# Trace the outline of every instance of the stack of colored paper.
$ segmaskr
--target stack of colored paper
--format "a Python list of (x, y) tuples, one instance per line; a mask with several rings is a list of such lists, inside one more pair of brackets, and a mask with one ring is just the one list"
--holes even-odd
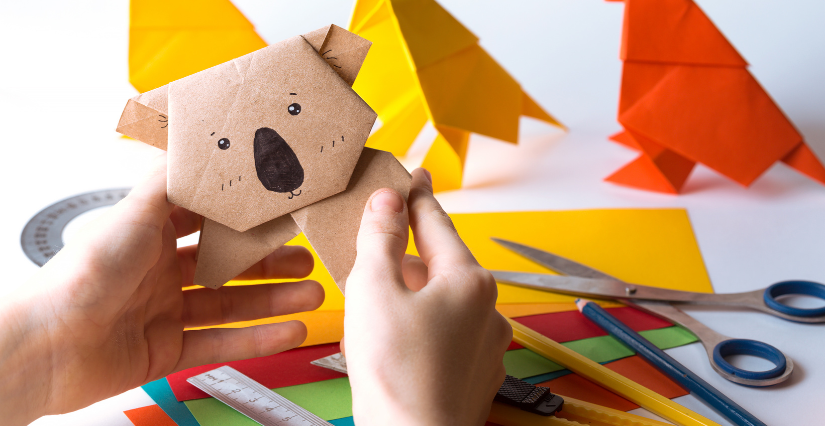
[[(487, 268), (543, 272), (548, 271), (489, 242), (490, 235), (510, 239), (545, 249), (585, 263), (625, 279), (642, 284), (700, 291), (712, 291), (687, 215), (683, 210), (588, 210), (583, 211), (500, 213), (451, 215), (458, 231), (481, 263)], [(352, 424), (351, 399), (348, 377), (308, 363), (313, 360), (338, 352), (343, 315), (343, 300), (331, 280), (319, 267), (313, 274), (327, 289), (327, 300), (321, 310), (301, 315), (308, 325), (312, 341), (304, 347), (267, 357), (229, 363), (233, 367), (336, 426)], [(498, 309), (504, 314), (588, 357), (670, 398), (687, 394), (681, 388), (576, 312), (570, 297), (500, 285)], [(143, 387), (159, 407), (146, 407), (126, 412), (136, 425), (165, 424), (157, 420), (164, 411), (168, 421), (182, 425), (255, 425), (251, 420), (188, 384), (186, 378), (220, 365), (209, 365), (179, 372)], [(554, 392), (621, 410), (635, 409), (636, 405), (513, 343), (506, 354), (504, 361), (508, 374), (550, 387)], [(611, 312), (662, 349), (679, 346), (696, 341), (692, 334), (663, 320), (630, 308), (606, 301)]]

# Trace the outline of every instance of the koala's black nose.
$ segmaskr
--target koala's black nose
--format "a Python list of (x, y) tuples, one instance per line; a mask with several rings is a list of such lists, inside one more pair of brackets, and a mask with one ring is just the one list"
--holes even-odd
[(263, 127), (256, 130), (254, 141), (254, 156), (257, 175), (260, 181), (267, 190), (276, 192), (289, 193), (297, 189), (302, 185), (304, 178), (304, 171), (295, 153), (287, 143), (275, 130)]

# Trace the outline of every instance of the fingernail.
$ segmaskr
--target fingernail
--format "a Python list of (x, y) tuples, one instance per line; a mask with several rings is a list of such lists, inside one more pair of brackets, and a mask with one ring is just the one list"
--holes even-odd
[(426, 177), (430, 184), (432, 184), (432, 177), (430, 172), (426, 169), (422, 169)]
[(403, 200), (399, 195), (391, 191), (383, 191), (376, 195), (372, 198), (370, 207), (373, 212), (386, 211), (391, 211), (399, 214), (403, 209)]

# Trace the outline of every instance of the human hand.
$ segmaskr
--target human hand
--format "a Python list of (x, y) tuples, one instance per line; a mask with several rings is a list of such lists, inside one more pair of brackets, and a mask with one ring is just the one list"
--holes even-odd
[[(193, 366), (269, 355), (298, 346), (306, 337), (306, 328), (299, 320), (237, 329), (209, 329), (184, 331), (184, 327), (206, 326), (280, 315), (315, 309), (324, 301), (323, 287), (312, 281), (205, 289), (181, 290), (193, 284), (196, 246), (176, 248), (176, 238), (198, 231), (202, 218), (167, 202), (165, 153), (151, 174), (124, 199), (87, 228), (36, 273), (22, 291), (0, 309), (0, 413), (4, 413), (3, 424), (25, 424), (43, 415), (69, 412), (175, 372)], [(310, 274), (314, 261), (306, 248), (283, 246), (241, 275), (243, 279), (300, 278)]]
[[(346, 356), (353, 398), (353, 411), (357, 425), (482, 425), (487, 418), (491, 403), (505, 376), (503, 356), (512, 338), (512, 328), (495, 309), (497, 287), (490, 273), (480, 266), (459, 237), (449, 217), (434, 198), (429, 173), (418, 169), (414, 174), (408, 207), (400, 195), (388, 189), (376, 191), (367, 203), (358, 236), (356, 262), (346, 284), (345, 314)], [(409, 224), (421, 258), (406, 255)]]

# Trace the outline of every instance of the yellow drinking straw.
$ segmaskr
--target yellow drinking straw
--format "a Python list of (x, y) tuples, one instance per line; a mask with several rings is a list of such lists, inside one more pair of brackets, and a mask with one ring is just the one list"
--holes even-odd
[(679, 425), (686, 426), (720, 426), (720, 425), (609, 369), (577, 353), (513, 320), (507, 318), (513, 329), (513, 340), (534, 352), (565, 367), (570, 370), (616, 393), (650, 411)]

